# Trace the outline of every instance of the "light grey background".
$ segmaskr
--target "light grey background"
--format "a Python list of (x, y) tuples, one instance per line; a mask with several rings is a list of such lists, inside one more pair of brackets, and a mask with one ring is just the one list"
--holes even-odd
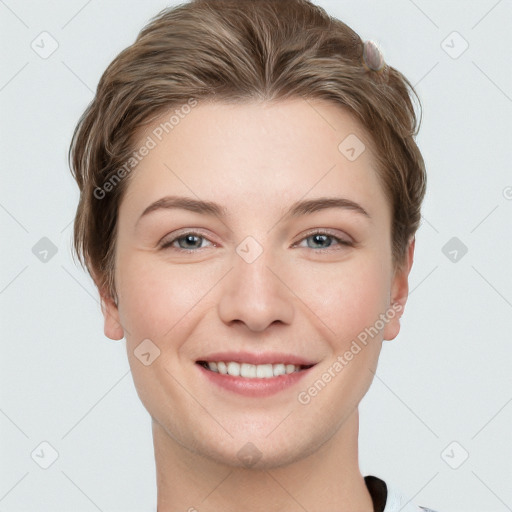
[[(354, 28), (363, 38), (378, 41), (388, 63), (402, 71), (417, 88), (424, 110), (418, 142), (426, 160), (429, 181), (410, 282), (411, 293), (398, 338), (385, 344), (374, 383), (361, 404), (360, 464), (363, 474), (374, 474), (401, 488), (414, 502), (445, 512), (500, 512), (512, 509), (512, 378), (510, 373), (512, 314), (512, 181), (511, 164), (512, 74), (510, 65), (512, 6), (511, 0), (453, 1), (400, 0), (388, 1), (324, 0), (316, 2)], [(1, 136), (0, 167), (3, 179), (0, 192), (1, 260), (0, 270), (1, 358), (0, 430), (1, 434), (0, 511), (146, 511), (155, 509), (156, 491), (150, 420), (134, 389), (125, 352), (125, 341), (116, 342), (104, 337), (101, 310), (92, 281), (71, 259), (72, 222), (79, 193), (67, 167), (67, 151), (73, 129), (91, 98), (101, 74), (114, 57), (133, 40), (148, 20), (171, 1), (74, 0), (49, 2), (0, 0), (1, 73), (0, 78)], [(38, 242), (46, 236), (58, 251), (43, 262)], [(40, 443), (47, 442), (59, 453), (56, 461), (46, 470), (39, 465), (51, 462), (51, 448)], [(51, 49), (52, 38), (59, 46), (47, 59), (40, 54)]]

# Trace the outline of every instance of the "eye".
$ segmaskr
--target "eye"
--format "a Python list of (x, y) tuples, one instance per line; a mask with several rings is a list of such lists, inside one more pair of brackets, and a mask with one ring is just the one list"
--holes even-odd
[[(197, 252), (196, 249), (203, 249), (201, 242), (209, 240), (201, 234), (196, 232), (187, 232), (165, 241), (160, 245), (160, 249), (168, 249), (186, 252)], [(331, 251), (332, 240), (336, 241), (334, 245), (347, 246), (354, 246), (353, 242), (346, 240), (323, 231), (315, 231), (308, 234), (301, 241), (313, 240), (313, 247), (309, 245), (305, 248), (315, 249), (315, 252)], [(173, 244), (178, 243), (178, 248)]]
[[(199, 233), (193, 232), (188, 232), (178, 236), (165, 241), (160, 245), (160, 249), (173, 249), (178, 251), (193, 252), (197, 249), (201, 248), (201, 240), (208, 240)], [(176, 241), (178, 243), (178, 247), (173, 247), (173, 245)], [(183, 241), (183, 244), (179, 243)]]
[[(313, 247), (309, 246), (309, 244), (307, 248), (317, 249), (316, 252), (329, 251), (333, 243), (328, 240), (336, 240), (336, 245), (349, 246), (354, 246), (353, 242), (341, 238), (333, 235), (327, 232), (321, 231), (316, 231), (311, 233), (310, 233), (304, 238), (301, 241), (313, 240)], [(321, 247), (314, 247), (319, 245)]]

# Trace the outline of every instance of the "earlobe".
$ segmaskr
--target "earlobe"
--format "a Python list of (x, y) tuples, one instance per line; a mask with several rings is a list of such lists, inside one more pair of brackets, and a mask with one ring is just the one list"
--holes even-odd
[(104, 319), (104, 335), (113, 340), (121, 340), (124, 336), (124, 330), (121, 324), (117, 305), (112, 298), (107, 292), (105, 288), (100, 285), (94, 274), (91, 274), (99, 292), (101, 309)]
[(118, 308), (112, 298), (108, 298), (104, 296), (101, 296), (101, 307), (104, 318), (104, 335), (113, 340), (121, 340), (124, 336), (124, 331), (120, 321)]
[(403, 314), (408, 297), (409, 286), (408, 285), (408, 279), (413, 263), (415, 243), (415, 239), (413, 236), (409, 243), (407, 253), (407, 259), (401, 268), (397, 270), (392, 282), (390, 299), (391, 305), (385, 315), (389, 320), (385, 326), (383, 336), (384, 340), (393, 340), (399, 334), (400, 328), (400, 318)]

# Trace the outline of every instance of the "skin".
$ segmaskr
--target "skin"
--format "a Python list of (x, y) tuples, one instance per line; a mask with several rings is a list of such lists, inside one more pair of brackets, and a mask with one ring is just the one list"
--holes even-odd
[[(158, 493), (158, 511), (309, 511), (369, 512), (374, 509), (358, 465), (358, 405), (372, 382), (383, 340), (393, 340), (401, 329), (397, 313), (307, 405), (298, 402), (298, 393), (308, 389), (351, 345), (353, 340), (394, 305), (405, 306), (415, 241), (411, 240), (403, 267), (395, 273), (391, 253), (391, 209), (375, 170), (370, 138), (350, 113), (323, 100), (307, 101), (296, 99), (272, 103), (241, 104), (203, 103), (195, 107), (137, 166), (119, 210), (115, 278), (118, 306), (101, 290), (105, 335), (114, 340), (126, 337), (128, 358), (138, 395), (152, 418)], [(202, 356), (226, 350), (260, 353), (280, 351), (318, 362), (309, 375), (287, 390), (266, 398), (244, 397), (208, 383), (195, 363)], [(225, 219), (183, 210), (158, 210), (139, 219), (146, 206), (169, 194), (217, 202), (228, 211)], [(331, 208), (288, 220), (282, 214), (295, 201), (320, 197), (344, 197), (361, 204), (371, 218), (349, 209)], [(337, 147), (351, 133), (366, 144), (366, 150), (354, 161), (349, 161)], [(264, 252), (250, 264), (240, 257), (235, 248), (249, 235), (257, 240)], [(161, 353), (148, 367), (133, 354), (143, 339), (150, 339)], [(236, 454), (250, 441), (262, 456), (249, 468)], [(177, 239), (170, 248), (162, 249), (158, 244), (186, 234), (187, 230), (200, 232), (196, 240)], [(164, 116), (138, 133), (139, 145), (168, 115)], [(351, 246), (342, 245), (334, 238), (317, 239), (310, 233), (315, 230), (355, 243)]]

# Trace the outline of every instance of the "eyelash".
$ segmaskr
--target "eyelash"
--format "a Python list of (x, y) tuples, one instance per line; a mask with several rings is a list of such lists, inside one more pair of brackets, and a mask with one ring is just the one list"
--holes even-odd
[[(177, 241), (185, 238), (191, 235), (196, 236), (205, 240), (209, 240), (204, 235), (198, 232), (191, 231), (182, 234), (172, 239), (161, 244), (159, 249), (165, 250), (169, 250), (168, 249), (183, 253), (192, 253), (197, 252), (202, 249), (186, 249), (171, 247), (172, 244)], [(338, 242), (338, 245), (349, 247), (354, 246), (354, 243), (340, 238), (331, 234), (329, 232), (317, 230), (306, 234), (302, 239), (298, 241), (295, 245), (315, 235), (324, 235)], [(318, 253), (332, 252), (333, 250), (330, 248), (320, 248), (318, 249), (310, 248), (314, 251)]]

